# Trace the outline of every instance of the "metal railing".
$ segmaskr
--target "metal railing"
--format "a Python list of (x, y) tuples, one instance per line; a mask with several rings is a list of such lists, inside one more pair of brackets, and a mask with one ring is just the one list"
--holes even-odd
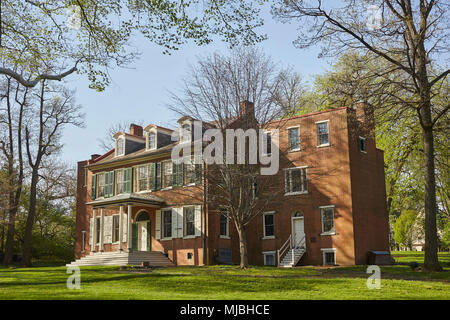
[(289, 249), (291, 250), (292, 260), (294, 263), (295, 261), (295, 253), (294, 248), (302, 248), (302, 247), (306, 249), (306, 237), (305, 235), (296, 242), (294, 244), (292, 240), (293, 236), (291, 234), (285, 243), (277, 250), (277, 255), (278, 265), (279, 267), (280, 263), (286, 254)]

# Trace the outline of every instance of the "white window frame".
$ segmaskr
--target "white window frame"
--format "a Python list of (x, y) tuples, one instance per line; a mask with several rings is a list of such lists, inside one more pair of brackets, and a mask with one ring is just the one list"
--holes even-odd
[(122, 178), (121, 182), (120, 182), (123, 186), (124, 180), (124, 173), (125, 169), (117, 169), (118, 170), (115, 170), (114, 176), (115, 182), (114, 180), (115, 195), (124, 194), (124, 190), (121, 190), (123, 191), (119, 193), (119, 188), (118, 186), (119, 182), (118, 177), (120, 176), (116, 173), (121, 172)]
[[(183, 186), (193, 186), (196, 184), (195, 181), (195, 176), (196, 172), (195, 171), (196, 169), (195, 164), (194, 157), (193, 155), (189, 157), (185, 157), (187, 158), (183, 160)], [(194, 177), (194, 181), (186, 184), (187, 178), (187, 174), (188, 170), (187, 169), (189, 165), (193, 170), (192, 170)]]
[[(263, 240), (271, 239), (275, 239), (275, 211), (270, 211), (268, 212), (264, 212), (262, 216), (263, 218)], [(267, 215), (273, 215), (273, 235), (267, 236), (266, 233), (265, 216)]]
[[(230, 218), (226, 215), (221, 212), (220, 211), (219, 222), (219, 237), (223, 239), (230, 239), (229, 227), (230, 223)], [(226, 225), (226, 235), (222, 235), (221, 232), (221, 224), (220, 220), (223, 215), (227, 220)]]
[(329, 123), (327, 124), (328, 132), (328, 143), (317, 145), (318, 148), (323, 147), (331, 146), (330, 145), (330, 130), (329, 119), (325, 120), (315, 122), (316, 127), (317, 143), (319, 139), (318, 124), (325, 123)]
[[(96, 175), (96, 180), (97, 178), (96, 185), (96, 199), (99, 198), (104, 198), (105, 196), (105, 189), (106, 185), (105, 182), (106, 172), (101, 172)], [(101, 188), (103, 188), (103, 194), (102, 196), (98, 196)]]
[[(288, 142), (289, 152), (293, 152), (300, 151), (301, 149), (300, 132), (300, 125), (296, 126), (289, 127), (287, 128), (288, 138)], [(298, 129), (298, 135), (299, 143), (299, 147), (295, 149), (291, 149), (290, 138), (289, 130), (290, 131), (292, 129)]]
[(95, 238), (94, 245), (100, 245), (100, 241), (101, 235), (102, 234), (101, 229), (103, 226), (101, 220), (101, 216), (96, 216), (95, 221), (94, 219), (95, 227), (95, 232), (94, 236)]
[[(161, 161), (161, 175), (162, 175), (161, 179), (162, 181), (161, 186), (161, 190), (169, 190), (173, 188), (173, 163), (171, 160)], [(165, 172), (165, 168), (167, 163), (170, 163), (171, 173), (170, 178), (171, 176), (170, 186), (165, 187), (164, 185), (165, 183), (165, 176), (166, 178)]]
[[(161, 221), (160, 231), (161, 235), (160, 240), (170, 240), (173, 238), (174, 238), (172, 227), (174, 222), (172, 212), (173, 208), (169, 207), (171, 208), (165, 208), (161, 209)], [(171, 226), (170, 228), (171, 232), (171, 236), (169, 237), (166, 236), (164, 230), (164, 213), (166, 212), (170, 212), (171, 220)]]
[[(337, 265), (336, 262), (336, 248), (323, 248), (321, 249), (322, 253), (323, 261), (323, 265), (331, 265), (329, 266)], [(326, 264), (325, 254), (332, 252), (334, 253), (334, 265)]]
[[(191, 238), (195, 238), (195, 223), (196, 225), (195, 216), (195, 206), (193, 205), (191, 206), (184, 206), (182, 207), (183, 221), (183, 238), (187, 239)], [(193, 222), (194, 228), (194, 234), (190, 235), (186, 235), (187, 227), (185, 212), (185, 208), (192, 208), (193, 210), (194, 218)]]
[[(115, 144), (115, 156), (117, 157), (126, 155), (125, 154), (125, 140), (126, 140), (124, 135), (121, 135), (116, 139)], [(118, 151), (119, 140), (122, 140), (123, 142), (123, 151), (120, 155)]]
[[(272, 149), (273, 145), (272, 140), (273, 136), (273, 132), (268, 130), (265, 130), (263, 133), (263, 148), (262, 153), (264, 156), (268, 156), (272, 154)], [(270, 135), (271, 139), (271, 152), (269, 153), (265, 152), (267, 151), (267, 135)]]
[[(111, 240), (112, 244), (118, 244), (120, 239), (120, 214), (114, 214), (112, 215), (111, 228), (112, 226)], [(117, 241), (113, 241), (114, 239), (115, 228), (114, 227), (114, 218), (115, 216), (119, 217), (118, 221), (119, 227), (119, 233)]]
[[(276, 266), (276, 255), (275, 257), (276, 251), (266, 251), (262, 252), (262, 253), (264, 257), (264, 266)], [(273, 258), (274, 264), (272, 265), (268, 265), (266, 262), (267, 255), (268, 256), (273, 256)]]
[[(308, 194), (308, 185), (307, 178), (308, 166), (302, 166), (298, 167), (288, 168), (283, 169), (285, 173), (284, 172), (285, 186), (285, 196), (292, 195)], [(293, 192), (289, 191), (288, 190), (286, 182), (287, 182), (286, 176), (286, 172), (288, 171), (295, 170), (298, 169), (305, 169), (306, 188), (306, 190), (301, 191), (297, 191)], [(289, 189), (290, 190), (292, 190), (291, 185)], [(292, 179), (289, 180), (292, 181)]]
[[(156, 128), (151, 128), (146, 134), (146, 149), (149, 150), (156, 150), (158, 145), (157, 138), (158, 137)], [(149, 142), (150, 133), (153, 133), (155, 136), (155, 144), (154, 148), (150, 148), (150, 140)]]
[[(180, 129), (179, 134), (180, 135), (179, 142), (182, 143), (187, 143), (192, 142), (192, 134), (193, 126), (192, 121), (189, 120), (185, 120), (187, 121), (183, 121), (180, 125)], [(189, 125), (190, 129), (190, 134), (187, 140), (186, 137), (184, 134), (185, 129), (182, 128), (186, 125)]]
[[(150, 190), (150, 169), (148, 164), (144, 165), (140, 165), (136, 166), (136, 173), (137, 177), (136, 178), (136, 185), (137, 191), (138, 193), (149, 192)], [(147, 187), (145, 190), (141, 190), (139, 185), (140, 177), (140, 168), (146, 168), (147, 170), (147, 179), (146, 177), (147, 183)]]
[[(358, 147), (359, 151), (363, 153), (367, 153), (367, 151), (366, 138), (361, 136), (358, 136)], [(363, 140), (364, 142), (364, 146), (365, 150), (361, 150), (360, 140)]]
[[(335, 206), (333, 205), (329, 205), (325, 206), (319, 206), (321, 218), (321, 228), (322, 232), (321, 235), (334, 235), (336, 234), (335, 229)], [(324, 231), (323, 218), (323, 209), (329, 209), (332, 208), (333, 210), (333, 227), (332, 231), (328, 231), (326, 232)]]

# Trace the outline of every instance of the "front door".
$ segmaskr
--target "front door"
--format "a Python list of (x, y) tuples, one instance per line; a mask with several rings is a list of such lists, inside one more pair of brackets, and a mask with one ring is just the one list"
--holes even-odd
[(302, 240), (303, 242), (303, 237), (305, 236), (304, 231), (304, 219), (302, 218), (294, 218), (292, 219), (293, 229), (293, 246), (295, 246), (299, 245)]
[(148, 234), (147, 225), (147, 221), (143, 221), (138, 223), (138, 250), (141, 251), (148, 251), (147, 244), (147, 238)]

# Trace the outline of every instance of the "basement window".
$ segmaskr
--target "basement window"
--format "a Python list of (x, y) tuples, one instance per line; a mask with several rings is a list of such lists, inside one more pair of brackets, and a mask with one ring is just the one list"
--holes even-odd
[(323, 254), (323, 265), (336, 265), (336, 261), (335, 257), (336, 249), (334, 248), (328, 248), (326, 249), (321, 249)]
[(269, 266), (275, 266), (275, 252), (273, 251), (269, 251), (271, 252), (263, 252), (264, 258), (264, 265)]

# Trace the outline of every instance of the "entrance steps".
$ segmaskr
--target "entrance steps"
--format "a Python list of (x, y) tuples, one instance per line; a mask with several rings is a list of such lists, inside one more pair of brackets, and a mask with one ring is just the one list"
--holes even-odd
[(162, 253), (157, 251), (142, 251), (120, 252), (103, 252), (93, 253), (76, 260), (71, 263), (66, 265), (67, 267), (74, 266), (115, 266), (136, 265), (140, 265), (144, 262), (148, 262), (149, 266), (174, 266), (174, 263)]

